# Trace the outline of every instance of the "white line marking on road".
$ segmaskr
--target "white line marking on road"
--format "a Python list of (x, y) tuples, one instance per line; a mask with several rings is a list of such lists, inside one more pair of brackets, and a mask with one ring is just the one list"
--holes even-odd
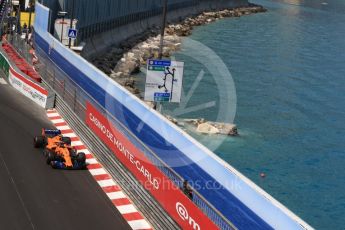
[(82, 152), (86, 153), (84, 154), (86, 155), (90, 155), (91, 154), (89, 150), (87, 149), (81, 149), (77, 151), (79, 152), (77, 153)]
[(146, 220), (142, 219), (140, 220), (136, 220), (128, 221), (128, 223), (132, 228), (133, 230), (142, 229), (151, 229), (151, 227), (147, 222)]
[(133, 212), (137, 213), (138, 212), (136, 208), (131, 204), (126, 205), (116, 206), (116, 207), (119, 211), (122, 214), (135, 213)]
[(89, 169), (89, 172), (94, 176), (98, 175), (107, 174), (107, 172), (102, 168), (98, 168), (100, 169)]
[(86, 162), (89, 164), (98, 164), (98, 161), (94, 158), (89, 158), (91, 159), (86, 159)]
[(60, 114), (56, 113), (47, 113), (47, 116), (50, 117), (60, 117)]
[(71, 146), (76, 146), (85, 145), (80, 141), (72, 141), (71, 144)]
[(56, 127), (60, 130), (71, 130), (71, 128), (70, 127), (66, 125), (67, 126), (62, 126)]
[(2, 78), (0, 78), (0, 84), (7, 85), (7, 82)]
[(50, 121), (54, 124), (61, 123), (65, 122), (64, 119), (55, 119)]
[(63, 136), (73, 138), (71, 137), (76, 137), (78, 136), (74, 133), (65, 133), (67, 134), (63, 134)]
[(116, 185), (114, 181), (111, 179), (107, 179), (105, 180), (101, 180), (97, 181), (100, 186), (103, 187), (113, 186)]
[(127, 198), (125, 194), (121, 191), (115, 191), (117, 192), (113, 192), (107, 193), (107, 195), (111, 200), (123, 198)]

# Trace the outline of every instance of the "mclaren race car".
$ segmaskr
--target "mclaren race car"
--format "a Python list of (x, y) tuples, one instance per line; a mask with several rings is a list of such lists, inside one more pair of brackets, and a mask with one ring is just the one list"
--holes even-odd
[(86, 168), (86, 158), (85, 153), (81, 152), (77, 153), (77, 150), (71, 146), (71, 139), (62, 135), (60, 130), (42, 129), (42, 135), (34, 137), (34, 148), (43, 148), (43, 154), (46, 158), (46, 162), (54, 168), (57, 169), (82, 169)]

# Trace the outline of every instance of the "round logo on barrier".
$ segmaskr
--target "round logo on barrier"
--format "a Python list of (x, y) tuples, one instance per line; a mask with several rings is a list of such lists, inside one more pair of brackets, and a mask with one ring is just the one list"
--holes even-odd
[(189, 218), (189, 216), (188, 212), (184, 206), (185, 205), (183, 205), (179, 202), (177, 202), (176, 205), (176, 210), (178, 214), (181, 218), (181, 219), (186, 220), (190, 219)]

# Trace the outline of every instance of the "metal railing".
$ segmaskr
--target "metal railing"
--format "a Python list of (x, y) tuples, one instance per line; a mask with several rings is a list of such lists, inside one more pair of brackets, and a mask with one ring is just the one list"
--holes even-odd
[[(111, 120), (113, 125), (133, 143), (138, 148), (143, 152), (145, 156), (163, 172), (177, 187), (182, 188), (182, 186), (184, 179), (170, 167), (163, 162), (158, 156), (139, 139), (123, 124), (120, 121), (110, 114), (100, 105), (86, 92), (74, 82), (57, 66), (49, 59), (43, 51), (36, 47), (36, 50), (40, 56), (40, 63), (37, 67), (42, 76), (44, 82), (52, 88), (78, 117), (81, 121), (85, 120), (86, 101), (90, 102), (104, 116)], [(220, 229), (229, 230), (237, 229), (222, 213), (221, 213), (197, 191), (192, 188), (193, 192), (193, 201)], [(13, 36), (11, 43), (17, 50), (24, 57), (30, 62), (31, 55), (29, 51), (31, 48), (24, 40), (20, 41), (17, 36)]]
[[(78, 41), (82, 41), (88, 38), (121, 26), (146, 19), (156, 16), (160, 16), (162, 12), (162, 8), (158, 7), (148, 11), (138, 12), (119, 17), (114, 18), (104, 21), (93, 24), (83, 26), (79, 28)], [(198, 0), (190, 0), (177, 3), (169, 4), (168, 9), (171, 11), (176, 10), (182, 8), (190, 7), (194, 7), (199, 4)]]

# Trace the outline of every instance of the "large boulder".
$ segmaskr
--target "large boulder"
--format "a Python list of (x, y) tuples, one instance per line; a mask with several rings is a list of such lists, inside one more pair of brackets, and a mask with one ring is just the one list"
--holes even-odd
[(217, 134), (221, 131), (219, 129), (206, 122), (206, 123), (199, 124), (197, 128), (197, 132), (207, 134)]
[(220, 130), (219, 134), (234, 136), (238, 135), (238, 131), (236, 126), (235, 124), (223, 123), (214, 123), (216, 124), (212, 124)]

